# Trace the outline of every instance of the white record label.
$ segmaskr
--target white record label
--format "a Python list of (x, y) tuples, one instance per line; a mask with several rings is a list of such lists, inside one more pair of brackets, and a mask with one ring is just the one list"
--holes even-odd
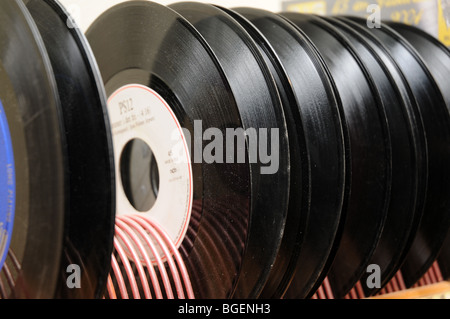
[[(184, 134), (179, 122), (170, 107), (158, 93), (148, 87), (136, 84), (130, 84), (119, 89), (108, 99), (108, 110), (112, 129), (116, 168), (116, 216), (127, 215), (144, 215), (150, 218), (167, 232), (178, 249), (187, 231), (191, 213), (193, 193), (192, 170), (189, 151)], [(159, 189), (153, 206), (147, 211), (138, 211), (129, 200), (123, 186), (120, 168), (120, 164), (122, 153), (129, 142), (137, 139), (142, 141), (149, 146), (157, 163), (159, 175)]]

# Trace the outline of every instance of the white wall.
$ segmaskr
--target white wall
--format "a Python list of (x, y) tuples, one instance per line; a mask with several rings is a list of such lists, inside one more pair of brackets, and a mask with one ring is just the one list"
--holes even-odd
[[(93, 21), (103, 12), (110, 7), (122, 2), (129, 1), (127, 0), (59, 0), (68, 10), (72, 15), (82, 30), (86, 30)], [(281, 0), (207, 0), (202, 2), (211, 3), (230, 8), (237, 7), (247, 6), (260, 8), (273, 11), (281, 11)], [(154, 2), (166, 5), (172, 3), (181, 1), (179, 0), (155, 0)]]

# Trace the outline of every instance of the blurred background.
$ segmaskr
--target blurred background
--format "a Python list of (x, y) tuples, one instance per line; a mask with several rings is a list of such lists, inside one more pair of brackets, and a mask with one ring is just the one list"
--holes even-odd
[[(450, 48), (450, 0), (337, 0), (317, 0), (315, 1), (307, 0), (211, 0), (202, 2), (211, 3), (230, 8), (246, 6), (255, 7), (272, 11), (296, 11), (306, 13), (313, 13), (323, 15), (342, 15), (349, 14), (363, 16), (368, 16), (374, 12), (367, 12), (369, 5), (374, 4), (378, 5), (379, 12), (383, 20), (391, 20), (417, 26), (437, 38)], [(119, 3), (131, 0), (59, 0), (74, 17), (80, 27), (84, 30), (103, 12), (107, 9)], [(165, 0), (153, 1), (165, 5), (179, 1)]]

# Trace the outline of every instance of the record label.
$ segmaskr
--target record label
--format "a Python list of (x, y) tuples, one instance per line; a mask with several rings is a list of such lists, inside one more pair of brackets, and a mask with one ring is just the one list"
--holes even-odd
[(7, 119), (1, 101), (0, 102), (0, 269), (2, 268), (8, 252), (13, 226), (15, 206), (15, 168), (12, 143)]
[(182, 127), (170, 107), (158, 93), (148, 87), (137, 84), (132, 84), (119, 88), (108, 100), (108, 110), (111, 123), (115, 153), (117, 185), (117, 216), (142, 214), (150, 218), (167, 232), (178, 249), (185, 236), (189, 224), (192, 206), (193, 189), (192, 170), (188, 145)]

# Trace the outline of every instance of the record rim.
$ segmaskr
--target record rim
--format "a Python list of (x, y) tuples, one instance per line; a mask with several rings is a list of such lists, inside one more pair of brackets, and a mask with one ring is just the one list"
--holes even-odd
[[(333, 232), (333, 239), (338, 233), (339, 228), (338, 226), (341, 215), (341, 206), (344, 205), (345, 197), (344, 193), (348, 190), (346, 182), (347, 178), (345, 172), (348, 167), (345, 159), (348, 154), (349, 150), (345, 148), (346, 132), (340, 111), (340, 100), (331, 77), (326, 66), (314, 46), (305, 35), (287, 21), (275, 13), (266, 10), (242, 7), (232, 9), (247, 19), (251, 25), (253, 21), (245, 15), (255, 15), (255, 20), (262, 19), (266, 19), (279, 25), (291, 36), (298, 39), (298, 47), (308, 55), (320, 80), (323, 85), (323, 93), (327, 95), (327, 101), (333, 105), (326, 113), (335, 126), (336, 139), (333, 143), (338, 149), (340, 164), (338, 165), (341, 169), (338, 178), (340, 186), (334, 197), (335, 203), (333, 211), (338, 216), (336, 228)], [(304, 230), (300, 231), (301, 235), (297, 239), (296, 247), (294, 247), (294, 252), (291, 256), (288, 267), (276, 290), (271, 287), (265, 292), (265, 297), (276, 298), (284, 296), (301, 262), (298, 259), (304, 255), (303, 249), (308, 231), (308, 222), (305, 220)], [(283, 78), (287, 78), (289, 90), (294, 96), (295, 102), (293, 106), (300, 115), (301, 119), (305, 114), (299, 111), (299, 87), (293, 88), (289, 77), (293, 75), (292, 71), (289, 76), (284, 62), (281, 62), (273, 46), (267, 38), (263, 34), (262, 39), (270, 44), (268, 46), (273, 52), (270, 54), (275, 58), (278, 70), (284, 73)], [(308, 184), (311, 184), (311, 167), (312, 163), (309, 155), (308, 146), (306, 146), (306, 156), (308, 159)], [(311, 193), (307, 193), (308, 216), (310, 213), (311, 198)], [(309, 144), (315, 136), (310, 130)], [(255, 28), (262, 34), (258, 27)], [(329, 251), (324, 252), (328, 256)], [(320, 266), (326, 266), (325, 263)]]
[[(29, 269), (36, 271), (36, 264), (44, 264), (44, 262), (28, 261), (32, 256), (25, 254), (29, 251), (28, 244), (25, 244), (25, 252), (17, 281), (12, 289), (11, 298), (52, 298), (56, 287), (58, 270), (60, 266), (59, 257), (62, 253), (62, 248), (63, 228), (64, 218), (61, 213), (65, 208), (65, 200), (68, 196), (66, 175), (67, 151), (64, 146), (65, 145), (64, 128), (62, 124), (61, 107), (52, 68), (45, 46), (35, 23), (22, 1), (15, 0), (13, 6), (15, 11), (21, 18), (24, 23), (22, 26), (29, 31), (28, 37), (32, 38), (32, 44), (37, 50), (33, 52), (39, 56), (39, 64), (44, 70), (45, 74), (41, 74), (41, 78), (45, 78), (47, 94), (51, 101), (47, 101), (47, 113), (53, 117), (47, 120), (46, 129), (48, 124), (52, 125), (52, 132), (54, 151), (52, 155), (57, 160), (51, 161), (54, 165), (52, 168), (52, 183), (60, 185), (52, 190), (52, 195), (59, 203), (48, 211), (54, 211), (52, 215), (53, 229), (56, 229), (61, 234), (52, 239), (52, 244), (56, 246), (56, 250), (52, 251), (53, 257), (56, 261), (51, 265), (45, 265), (45, 272), (41, 268), (42, 273), (38, 274), (39, 278), (29, 278), (27, 273)], [(35, 283), (31, 283), (33, 286), (38, 285), (38, 291), (31, 290), (27, 283), (33, 279)], [(33, 217), (30, 213), (37, 213), (35, 208), (29, 206), (27, 215)], [(30, 203), (34, 201), (35, 196), (29, 192)], [(28, 161), (33, 164), (26, 167), (33, 167), (34, 161)], [(27, 238), (30, 235), (28, 231)], [(38, 214), (42, 214), (41, 210)]]
[[(413, 92), (402, 70), (390, 52), (388, 48), (384, 45), (380, 39), (370, 32), (362, 25), (358, 24), (355, 20), (351, 19), (355, 17), (339, 16), (338, 19), (355, 27), (357, 27), (359, 32), (364, 32), (365, 37), (370, 37), (370, 39), (383, 49), (385, 54), (390, 58), (396, 67), (397, 70), (401, 75), (407, 89), (407, 92), (412, 102), (412, 110), (418, 126), (418, 131), (420, 138), (424, 159), (423, 159), (425, 166), (423, 169), (424, 180), (422, 182), (423, 186), (421, 198), (418, 205), (418, 209), (416, 221), (412, 231), (407, 243), (406, 248), (403, 252), (402, 256), (398, 258), (401, 259), (400, 267), (404, 261), (411, 245), (418, 230), (423, 213), (423, 208), (425, 204), (428, 184), (427, 178), (428, 170), (428, 144), (426, 139), (426, 135), (424, 131), (424, 125), (422, 115), (420, 109)], [(391, 275), (395, 277), (395, 274)]]
[[(434, 97), (434, 101), (439, 103), (440, 107), (444, 106), (447, 122), (450, 123), (450, 115), (446, 106), (445, 100), (439, 87), (423, 59), (417, 51), (403, 36), (388, 25), (385, 25), (381, 30), (398, 43), (409, 53), (411, 57), (424, 73), (430, 85), (434, 90), (436, 94)], [(401, 271), (407, 287), (409, 288), (423, 276), (435, 260), (439, 252), (437, 247), (442, 245), (438, 243), (445, 241), (445, 234), (441, 237), (433, 242), (432, 253), (428, 256), (427, 260), (422, 263), (421, 267), (417, 267), (416, 272), (409, 277), (411, 278), (406, 277), (403, 269), (408, 261), (408, 256), (403, 265)], [(356, 17), (348, 17), (357, 23), (362, 24), (364, 20)], [(425, 131), (431, 126), (425, 126)], [(423, 106), (419, 109), (422, 113)], [(426, 211), (424, 213), (423, 218), (425, 218)], [(428, 201), (426, 201), (425, 206), (426, 207)], [(420, 231), (420, 226), (419, 228), (418, 234)]]
[[(418, 153), (426, 150), (421, 148), (418, 137), (423, 135), (417, 127), (417, 121), (410, 116), (414, 114), (415, 103), (409, 103), (412, 96), (406, 100), (404, 99), (405, 93), (402, 93), (390, 71), (388, 66), (383, 62), (383, 58), (373, 48), (376, 44), (378, 50), (383, 53), (384, 58), (388, 60), (399, 74), (405, 87), (409, 88), (408, 84), (404, 78), (395, 61), (389, 54), (381, 43), (375, 43), (372, 38), (371, 45), (367, 40), (367, 35), (356, 29), (357, 25), (353, 25), (343, 18), (335, 17), (329, 18), (324, 18), (332, 23), (337, 22), (340, 28), (342, 27), (359, 41), (382, 66), (383, 71), (393, 88), (401, 105), (402, 118), (393, 118), (390, 125), (396, 125), (398, 120), (405, 122), (405, 128), (407, 132), (409, 142), (412, 146), (413, 151), (408, 148), (410, 156), (411, 171), (414, 171), (414, 178), (412, 181), (411, 188), (413, 197), (410, 201), (413, 212), (409, 214), (408, 225), (407, 229), (403, 237), (401, 246), (397, 249), (398, 253), (393, 254), (395, 263), (391, 260), (388, 264), (388, 271), (382, 273), (382, 287), (386, 285), (395, 274), (402, 264), (403, 256), (416, 229), (421, 217), (420, 210), (421, 204), (424, 200), (425, 188), (422, 184), (426, 184), (421, 177), (426, 171), (426, 167), (422, 167), (427, 162), (424, 160), (418, 160), (419, 156)], [(369, 289), (365, 286), (362, 286), (366, 293), (370, 292), (372, 295), (378, 291), (378, 288)], [(389, 208), (391, 216), (396, 212)], [(384, 229), (380, 237), (383, 238)], [(369, 275), (366, 273), (363, 280)], [(386, 222), (389, 222), (389, 216)]]
[[(307, 23), (312, 23), (337, 40), (348, 53), (352, 56), (366, 80), (371, 92), (374, 104), (374, 111), (378, 117), (380, 125), (380, 141), (384, 146), (384, 151), (385, 155), (383, 159), (386, 165), (385, 172), (386, 176), (383, 183), (386, 187), (383, 193), (383, 198), (382, 213), (377, 213), (378, 219), (378, 224), (373, 234), (373, 241), (366, 251), (367, 255), (362, 259), (358, 269), (357, 268), (347, 283), (345, 288), (339, 287), (332, 287), (336, 298), (343, 298), (360, 279), (363, 274), (370, 259), (374, 252), (380, 238), (381, 234), (387, 215), (387, 210), (389, 203), (390, 188), (392, 176), (391, 156), (391, 141), (384, 104), (381, 100), (377, 87), (369, 71), (359, 56), (357, 51), (347, 38), (336, 28), (328, 22), (317, 15), (309, 15), (298, 13), (289, 13), (284, 13), (289, 21), (295, 17), (299, 17)], [(331, 273), (336, 261), (337, 252), (332, 263), (328, 275)], [(345, 233), (345, 224), (344, 226), (343, 233)], [(336, 242), (337, 246), (342, 243)], [(297, 25), (294, 21), (290, 23)], [(337, 251), (340, 251), (338, 246)]]
[[(244, 46), (252, 53), (252, 57), (259, 67), (262, 77), (258, 75), (258, 81), (263, 80), (268, 89), (272, 101), (265, 106), (273, 105), (271, 118), (265, 117), (255, 121), (249, 118), (244, 110), (249, 106), (238, 104), (238, 108), (241, 113), (244, 129), (251, 128), (279, 128), (280, 138), (280, 156), (287, 154), (286, 159), (278, 161), (280, 165), (277, 176), (283, 171), (286, 178), (279, 192), (284, 193), (289, 189), (289, 164), (285, 168), (281, 167), (282, 162), (289, 163), (290, 152), (287, 147), (288, 143), (286, 123), (277, 87), (269, 70), (255, 43), (245, 29), (226, 12), (220, 7), (214, 5), (195, 2), (177, 2), (167, 6), (174, 10), (190, 22), (204, 38), (207, 43), (208, 39), (192, 20), (206, 20), (210, 23), (213, 19), (217, 27), (221, 23), (242, 41), (240, 45)], [(270, 240), (263, 240), (266, 244), (263, 251), (257, 247), (262, 235), (267, 237), (267, 232), (263, 232), (266, 226), (259, 225), (258, 221), (262, 216), (263, 210), (252, 210), (250, 218), (250, 226), (248, 232), (244, 257), (233, 294), (233, 298), (257, 298), (262, 290), (277, 255), (284, 229), (288, 203), (287, 195), (278, 195), (284, 197), (283, 204), (284, 208), (276, 211), (270, 210), (273, 214), (269, 214), (264, 210), (265, 221), (273, 223), (269, 231), (273, 232), (275, 224), (274, 220), (279, 216), (281, 217), (275, 236)], [(252, 205), (260, 198), (269, 198), (268, 189), (254, 194), (254, 182), (260, 183), (262, 179), (257, 172), (261, 163), (257, 165), (251, 165), (252, 176), (251, 191), (252, 195), (251, 206), (255, 209), (263, 204)], [(238, 52), (231, 52), (229, 47), (223, 48), (218, 48), (213, 44), (208, 43), (214, 52), (225, 73), (232, 71), (226, 61), (222, 62), (218, 51), (221, 50), (231, 60), (233, 54)], [(252, 270), (252, 264), (260, 258), (264, 265), (260, 272), (261, 263)], [(257, 280), (250, 279), (256, 272), (260, 273)], [(267, 252), (265, 259), (261, 256)], [(235, 92), (235, 97), (240, 92)], [(261, 114), (266, 111), (261, 109)], [(261, 190), (261, 186), (256, 187)], [(258, 233), (263, 234), (258, 237)], [(228, 80), (233, 88), (232, 83)], [(237, 76), (242, 79), (242, 76)]]
[[(60, 277), (55, 298), (67, 298), (71, 296), (79, 298), (101, 298), (106, 285), (106, 281), (110, 264), (110, 258), (112, 251), (114, 231), (115, 205), (114, 199), (115, 195), (114, 172), (111, 168), (114, 164), (112, 153), (112, 142), (109, 121), (106, 115), (106, 99), (103, 88), (99, 81), (99, 72), (87, 41), (70, 15), (65, 8), (59, 1), (55, 0), (38, 1), (34, 0), (24, 0), (24, 4), (29, 8), (33, 20), (42, 18), (31, 5), (37, 5), (41, 8), (48, 8), (52, 13), (52, 17), (46, 17), (45, 21), (35, 20), (36, 25), (40, 28), (40, 33), (45, 43), (55, 38), (69, 35), (74, 42), (67, 41), (62, 42), (58, 48), (62, 55), (50, 56), (55, 53), (53, 49), (47, 51), (52, 64), (57, 62), (54, 60), (64, 56), (65, 50), (70, 50), (69, 46), (74, 43), (78, 52), (71, 51), (83, 60), (85, 69), (82, 75), (87, 75), (91, 81), (89, 85), (96, 100), (89, 102), (99, 108), (94, 110), (103, 115), (103, 121), (95, 118), (96, 132), (92, 138), (102, 142), (104, 149), (104, 157), (92, 159), (92, 163), (106, 163), (110, 164), (106, 166), (95, 165), (98, 172), (101, 168), (102, 174), (109, 177), (109, 185), (99, 185), (107, 198), (111, 197), (111, 202), (104, 203), (105, 207), (104, 212), (110, 211), (109, 218), (83, 223), (85, 216), (72, 212), (70, 206), (72, 201), (69, 195), (67, 202), (64, 250), (67, 255), (70, 251), (73, 256), (68, 258), (77, 258), (85, 278), (96, 286), (85, 289), (67, 289), (65, 277)], [(83, 233), (92, 235), (92, 231), (87, 233), (79, 228), (80, 223), (94, 227), (98, 222), (102, 222), (105, 235), (102, 241), (93, 239), (89, 247), (82, 247), (77, 243), (77, 239)], [(76, 109), (70, 109), (61, 103), (62, 117), (71, 121), (78, 121), (76, 117), (72, 116), (72, 112), (79, 113)], [(54, 26), (51, 36), (44, 33), (46, 25), (40, 27), (44, 23), (48, 23), (50, 18), (62, 23)], [(68, 191), (71, 195), (74, 189), (81, 188), (79, 182), (72, 183), (73, 178), (68, 177)], [(57, 89), (60, 94), (67, 93), (65, 88), (67, 84), (58, 82)], [(80, 73), (66, 71), (73, 81), (81, 81), (82, 79), (72, 78), (76, 75), (82, 77)], [(65, 136), (76, 135), (76, 130), (71, 132), (65, 130)], [(65, 261), (64, 256), (61, 260), (61, 267), (65, 268), (65, 262), (69, 263), (75, 261)], [(68, 159), (67, 168), (68, 174), (73, 169)], [(97, 256), (102, 256), (94, 262), (92, 254), (95, 251)], [(76, 159), (84, 156), (80, 154), (75, 154)], [(95, 250), (100, 244), (103, 250)], [(66, 269), (61, 269), (62, 273), (66, 274)], [(95, 274), (95, 278), (92, 278), (91, 274)], [(77, 130), (83, 130), (82, 126)], [(105, 237), (110, 241), (104, 241)], [(60, 95), (60, 99), (65, 97)], [(70, 145), (65, 146), (70, 149)]]

